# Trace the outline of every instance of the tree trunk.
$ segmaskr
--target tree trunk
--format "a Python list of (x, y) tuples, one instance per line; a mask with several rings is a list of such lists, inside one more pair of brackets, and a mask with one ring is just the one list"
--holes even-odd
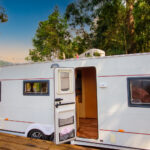
[(126, 0), (126, 18), (127, 34), (127, 38), (126, 36), (127, 40), (126, 38), (127, 43), (127, 47), (126, 47), (127, 49), (126, 50), (128, 54), (131, 53), (136, 53), (136, 49), (135, 34), (134, 19), (133, 12), (135, 0)]

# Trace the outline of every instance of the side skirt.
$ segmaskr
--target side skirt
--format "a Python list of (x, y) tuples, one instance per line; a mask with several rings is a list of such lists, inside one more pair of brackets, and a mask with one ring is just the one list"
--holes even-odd
[(119, 150), (117, 149), (122, 150), (149, 150), (147, 149), (143, 149), (128, 147), (120, 146), (108, 144), (98, 143), (94, 142), (96, 143), (92, 142), (86, 141), (77, 140), (73, 140), (75, 141), (71, 141), (71, 144), (85, 146), (92, 147), (107, 148), (114, 149)]

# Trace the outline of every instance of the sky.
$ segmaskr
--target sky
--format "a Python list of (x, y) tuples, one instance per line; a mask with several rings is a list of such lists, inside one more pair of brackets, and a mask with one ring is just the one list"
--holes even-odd
[(17, 63), (21, 63), (25, 62), (25, 58), (28, 54), (29, 53), (29, 49), (33, 48), (32, 44), (32, 40), (35, 34), (39, 22), (42, 21), (47, 20), (48, 16), (52, 13), (56, 5), (58, 6), (61, 13), (62, 14), (64, 13), (66, 8), (68, 4), (69, 4), (74, 0), (0, 0), (0, 7), (1, 5), (4, 9), (5, 8), (6, 13), (8, 16), (8, 22), (4, 23), (0, 23), (0, 60), (8, 61), (10, 62)]

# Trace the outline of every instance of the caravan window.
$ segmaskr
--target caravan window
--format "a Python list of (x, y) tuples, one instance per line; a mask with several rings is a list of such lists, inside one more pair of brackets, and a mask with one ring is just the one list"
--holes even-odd
[(129, 97), (129, 105), (132, 106), (147, 106), (149, 105), (150, 107), (150, 78), (129, 78), (128, 81)]
[(49, 81), (47, 80), (43, 80), (41, 81), (24, 81), (24, 92), (23, 90), (24, 94), (25, 95), (49, 95)]
[(69, 82), (70, 82), (69, 79), (69, 72), (61, 72), (60, 77), (61, 75), (61, 91), (68, 91), (70, 87)]

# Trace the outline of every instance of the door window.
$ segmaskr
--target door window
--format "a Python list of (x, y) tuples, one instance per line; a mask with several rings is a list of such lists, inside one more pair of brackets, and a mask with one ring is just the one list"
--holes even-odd
[(61, 91), (69, 91), (70, 87), (70, 83), (68, 82), (70, 82), (69, 77), (69, 72), (62, 72), (60, 73), (61, 83)]
[(73, 91), (73, 72), (70, 70), (59, 70), (58, 77), (59, 78), (58, 81), (59, 81), (58, 84), (58, 92), (59, 94), (68, 93), (72, 93)]

